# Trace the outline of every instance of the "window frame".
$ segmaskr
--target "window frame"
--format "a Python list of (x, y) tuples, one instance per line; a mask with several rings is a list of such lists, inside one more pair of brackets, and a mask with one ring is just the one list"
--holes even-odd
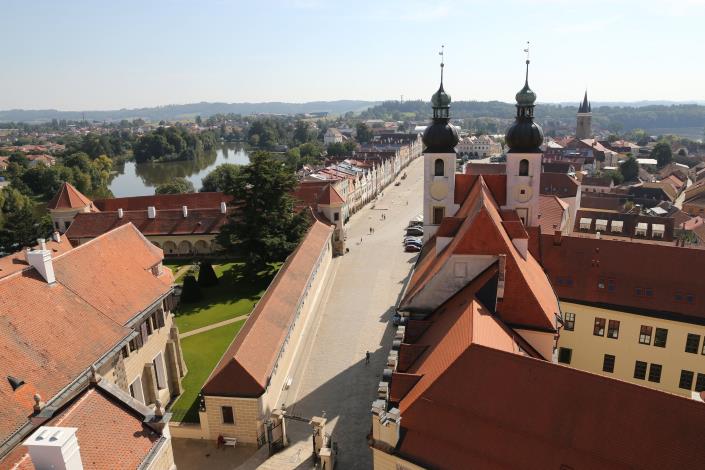
[[(690, 333), (688, 333), (686, 339), (685, 349), (684, 349), (686, 353), (697, 354), (700, 349), (700, 343), (701, 335), (694, 334)], [(694, 350), (689, 350), (689, 345), (693, 346), (692, 345), (691, 340), (693, 338), (697, 338), (697, 343), (696, 343), (694, 348), (690, 348)]]
[(660, 383), (661, 376), (662, 370), (662, 365), (660, 364), (656, 364), (652, 363), (649, 367), (648, 375), (647, 380), (654, 383)]
[(635, 363), (633, 378), (641, 380), (645, 380), (647, 375), (648, 363), (642, 361), (636, 360)]
[(618, 339), (619, 335), (620, 321), (611, 319), (608, 321), (607, 338), (612, 339)]
[(694, 391), (699, 392), (705, 391), (705, 374), (701, 373), (697, 373), (695, 379), (695, 387)]
[(141, 376), (138, 375), (133, 381), (129, 384), (128, 389), (130, 396), (141, 403), (146, 405), (144, 394), (143, 385), (142, 386)]
[(164, 358), (162, 352), (158, 352), (152, 360), (155, 372), (155, 377), (156, 385), (158, 390), (162, 390), (167, 388), (167, 383), (165, 365)]
[[(222, 424), (233, 425), (235, 425), (235, 411), (233, 407), (232, 406), (222, 405), (221, 408), (221, 418)], [(226, 414), (226, 410), (229, 410), (229, 419)]]
[[(603, 358), (603, 362), (602, 371), (605, 372), (610, 373), (614, 373), (614, 369), (616, 361), (616, 356), (609, 354), (604, 354)], [(608, 364), (610, 365), (609, 370), (608, 369)]]
[[(571, 312), (566, 312), (565, 315), (563, 326), (564, 326), (564, 330), (569, 331), (574, 331), (575, 323), (575, 313)], [(571, 318), (568, 317), (570, 314)]]
[(606, 332), (606, 325), (607, 323), (606, 318), (596, 317), (595, 316), (595, 320), (593, 330), (593, 335), (596, 336), (604, 337)]
[[(651, 345), (653, 334), (653, 327), (646, 325), (640, 325), (640, 331), (638, 340), (639, 344)], [(648, 333), (644, 332), (648, 329)]]
[[(693, 387), (694, 373), (695, 372), (686, 370), (681, 370), (679, 381), (679, 388), (692, 391)], [(686, 387), (684, 382), (688, 382), (689, 386)]]
[[(434, 160), (434, 176), (437, 177), (441, 177), (445, 176), (445, 163), (442, 158), (438, 158)], [(439, 168), (440, 170), (440, 175), (439, 172)]]
[[(667, 344), (668, 333), (668, 329), (664, 328), (658, 328), (658, 326), (655, 330), (653, 340), (653, 346), (663, 348), (665, 348)], [(657, 344), (657, 341), (659, 341), (659, 333), (661, 332), (665, 332), (663, 338), (663, 343), (661, 344)]]
[[(557, 359), (558, 363), (570, 365), (572, 361), (572, 352), (573, 352), (572, 348), (559, 347)], [(566, 358), (562, 356), (563, 353), (567, 354), (567, 361), (563, 360), (561, 360), (561, 358), (565, 359)]]
[(445, 217), (445, 206), (433, 206), (432, 213), (432, 215), (433, 225), (440, 225)]

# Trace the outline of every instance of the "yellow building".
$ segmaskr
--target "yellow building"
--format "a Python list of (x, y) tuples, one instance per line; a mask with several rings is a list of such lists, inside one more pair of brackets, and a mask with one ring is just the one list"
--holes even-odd
[(555, 358), (559, 362), (573, 367), (668, 392), (699, 399), (699, 392), (705, 390), (705, 280), (693, 267), (705, 264), (705, 251), (676, 246), (672, 243), (634, 240), (622, 237), (569, 236), (543, 235), (541, 245), (542, 265), (549, 275), (560, 299), (563, 322)]

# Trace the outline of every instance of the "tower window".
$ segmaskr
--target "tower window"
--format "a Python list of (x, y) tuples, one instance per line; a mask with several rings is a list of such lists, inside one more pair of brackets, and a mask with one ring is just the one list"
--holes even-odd
[(437, 176), (444, 176), (444, 163), (442, 159), (436, 159), (434, 163), (434, 175)]
[(519, 164), (519, 176), (528, 176), (529, 174), (529, 161), (526, 159), (522, 159)]
[(439, 206), (433, 208), (433, 224), (436, 225), (440, 225), (444, 217), (445, 213), (445, 207)]

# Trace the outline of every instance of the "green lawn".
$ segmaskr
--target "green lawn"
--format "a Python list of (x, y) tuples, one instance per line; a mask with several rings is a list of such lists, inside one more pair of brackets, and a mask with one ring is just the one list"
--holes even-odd
[(181, 333), (183, 333), (212, 324), (239, 316), (249, 314), (266, 289), (281, 264), (272, 265), (269, 270), (260, 272), (255, 275), (246, 275), (244, 271), (244, 264), (239, 262), (230, 262), (213, 266), (220, 281), (218, 285), (203, 289), (203, 299), (195, 303), (181, 304), (175, 313), (175, 322)]
[(169, 410), (173, 413), (173, 421), (198, 422), (198, 395), (206, 380), (244, 323), (244, 321), (240, 321), (184, 338), (181, 341), (183, 356), (187, 365), (188, 371), (182, 382), (184, 392)]

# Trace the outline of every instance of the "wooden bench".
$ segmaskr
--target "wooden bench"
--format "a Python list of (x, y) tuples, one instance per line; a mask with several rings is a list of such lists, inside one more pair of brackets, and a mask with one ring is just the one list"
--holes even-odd
[(235, 447), (237, 444), (237, 439), (232, 437), (224, 437), (224, 445), (227, 446), (231, 446)]

